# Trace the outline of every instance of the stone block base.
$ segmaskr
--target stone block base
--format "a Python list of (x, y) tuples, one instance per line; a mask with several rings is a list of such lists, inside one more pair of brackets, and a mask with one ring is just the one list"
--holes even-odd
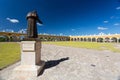
[[(38, 75), (43, 68), (45, 64), (45, 62), (43, 61), (41, 61), (41, 64), (37, 65), (21, 65), (17, 67), (13, 70), (12, 76), (9, 76), (11, 77), (7, 80), (36, 80), (35, 79)], [(33, 78), (34, 78), (34, 79), (33, 79)]]

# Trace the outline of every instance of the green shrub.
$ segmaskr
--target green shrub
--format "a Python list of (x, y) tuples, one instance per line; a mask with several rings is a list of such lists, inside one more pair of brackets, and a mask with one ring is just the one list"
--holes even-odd
[(6, 38), (2, 37), (0, 37), (0, 42), (5, 42), (6, 40)]

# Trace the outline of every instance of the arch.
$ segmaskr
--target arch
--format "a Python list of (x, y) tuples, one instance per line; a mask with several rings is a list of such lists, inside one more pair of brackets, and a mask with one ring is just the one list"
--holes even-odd
[(44, 37), (44, 41), (47, 41), (49, 39), (46, 37)]
[(0, 36), (0, 42), (4, 42), (9, 41), (9, 37), (5, 35), (1, 35), (3, 36)]
[(97, 42), (103, 42), (103, 38), (97, 38)]
[(13, 35), (11, 35), (9, 39), (11, 41), (17, 41), (18, 40), (17, 36)]
[(51, 37), (48, 37), (47, 41), (51, 41)]
[(46, 37), (42, 36), (44, 37), (41, 37), (42, 42), (43, 41), (46, 41)]
[(66, 41), (66, 39), (67, 38), (63, 37), (63, 41)]
[(105, 42), (110, 42), (110, 38), (108, 37), (106, 37), (105, 40)]
[(51, 41), (55, 41), (55, 37), (51, 37)]
[(84, 37), (84, 41), (87, 41), (86, 37), (85, 39)]
[(113, 42), (117, 42), (117, 38), (116, 37), (112, 37), (111, 40)]
[[(55, 37), (55, 41), (59, 41), (60, 39), (57, 37)], [(62, 40), (62, 39), (61, 38), (61, 40)]]
[(57, 38), (57, 41), (63, 41), (63, 38)]
[(88, 41), (91, 42), (91, 38), (88, 38)]
[(66, 41), (68, 39), (64, 37), (64, 41)]
[(73, 38), (71, 38), (71, 41), (73, 41)]
[(73, 41), (76, 41), (78, 39), (74, 38)]
[(63, 38), (62, 38), (61, 37), (62, 41), (66, 40)]
[(24, 35), (20, 35), (22, 36), (19, 36), (19, 40), (21, 41), (24, 40), (25, 36)]
[(80, 38), (80, 41), (83, 41), (83, 38)]
[(57, 41), (57, 37), (54, 37), (54, 41)]
[(77, 38), (77, 42), (78, 41), (81, 39)]
[(70, 41), (70, 37), (66, 37), (66, 41)]
[(92, 42), (96, 42), (96, 38), (92, 38)]
[(49, 37), (50, 41), (53, 41), (53, 37)]
[(43, 41), (43, 37), (39, 37), (40, 40)]

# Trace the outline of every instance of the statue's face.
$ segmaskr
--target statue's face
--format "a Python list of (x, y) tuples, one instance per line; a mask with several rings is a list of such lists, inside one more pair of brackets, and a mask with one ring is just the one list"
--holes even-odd
[(33, 16), (37, 17), (37, 14), (33, 13), (31, 13), (31, 16)]

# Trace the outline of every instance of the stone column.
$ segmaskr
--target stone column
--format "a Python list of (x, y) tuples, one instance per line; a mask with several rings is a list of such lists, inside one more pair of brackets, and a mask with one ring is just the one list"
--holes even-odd
[(106, 40), (104, 37), (103, 39), (103, 43), (107, 43), (105, 42)]
[(119, 38), (117, 38), (117, 43), (119, 43)]

